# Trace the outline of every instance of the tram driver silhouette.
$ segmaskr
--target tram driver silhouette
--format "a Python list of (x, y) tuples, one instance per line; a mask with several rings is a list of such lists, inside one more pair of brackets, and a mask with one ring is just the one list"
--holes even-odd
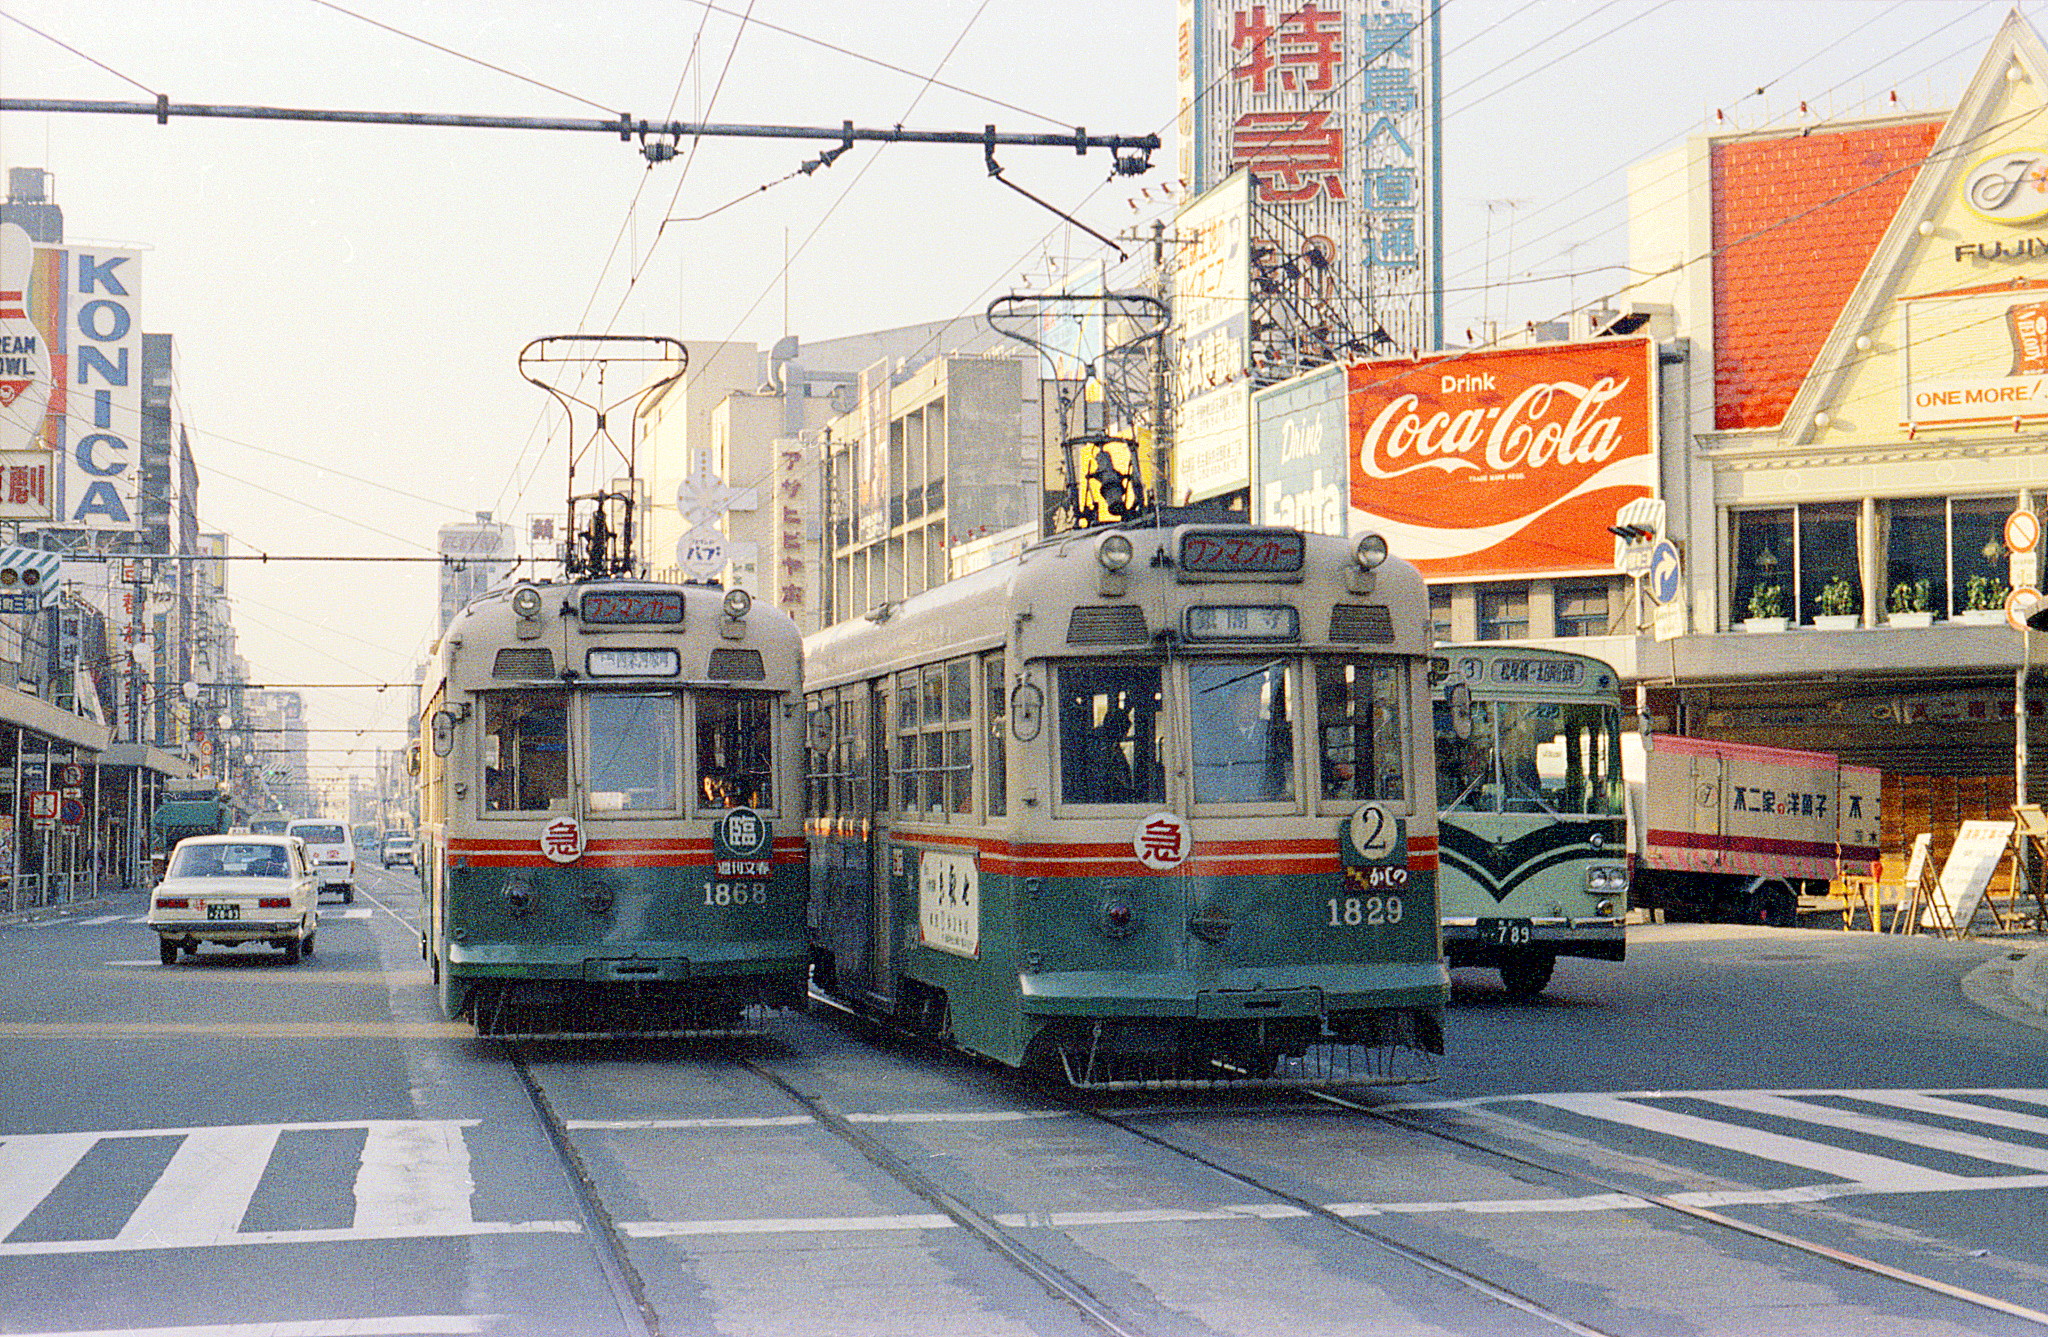
[(1265, 696), (1268, 675), (1255, 671), (1213, 689), (1222, 700), (1197, 738), (1197, 802), (1250, 802), (1291, 799), (1292, 748), (1278, 681), (1273, 684), (1280, 717), (1269, 717)]

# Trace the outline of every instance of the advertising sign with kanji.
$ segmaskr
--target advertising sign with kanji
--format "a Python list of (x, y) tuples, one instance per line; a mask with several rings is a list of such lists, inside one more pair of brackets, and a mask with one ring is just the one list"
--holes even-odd
[(1656, 480), (1655, 351), (1648, 339), (1605, 339), (1586, 343), (1537, 345), (1444, 357), (1359, 363), (1349, 367), (1350, 495), (1354, 533), (1367, 528), (1382, 533), (1390, 549), (1432, 576), (1527, 575), (1611, 570), (1614, 556), (1608, 527), (1619, 505), (1651, 494)]
[(919, 914), (919, 943), (947, 953), (971, 958), (979, 956), (979, 917), (978, 872), (973, 854), (926, 850), (919, 853), (918, 880)]
[(1438, 5), (1419, 0), (1179, 0), (1179, 41), (1181, 174), (1199, 195), (1241, 168), (1253, 175), (1258, 239), (1283, 260), (1318, 252), (1334, 260), (1338, 284), (1351, 297), (1350, 323), (1366, 333), (1368, 317), (1403, 349), (1433, 348), (1441, 344), (1440, 244)]

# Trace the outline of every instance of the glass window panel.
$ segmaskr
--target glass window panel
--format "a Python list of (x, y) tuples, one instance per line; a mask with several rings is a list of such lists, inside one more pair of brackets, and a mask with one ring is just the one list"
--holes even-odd
[(1448, 588), (1430, 589), (1430, 607), (1434, 640), (1441, 642), (1449, 641), (1452, 636), (1452, 595)]
[(944, 722), (945, 686), (942, 666), (933, 665), (925, 668), (922, 674), (922, 719), (925, 724), (937, 724)]
[(993, 817), (1005, 816), (1007, 809), (1006, 744), (1008, 732), (1006, 678), (1003, 657), (999, 654), (986, 656), (983, 662), (986, 690), (986, 745), (985, 778), (987, 814)]
[(1506, 587), (1481, 588), (1477, 593), (1478, 617), (1478, 632), (1480, 640), (1513, 640), (1528, 639), (1529, 633), (1528, 597), (1526, 587)]
[(946, 808), (952, 814), (966, 814), (972, 812), (972, 731), (965, 729), (957, 729), (946, 732)]
[(1555, 587), (1555, 615), (1557, 634), (1562, 637), (1600, 636), (1609, 634), (1613, 628), (1610, 610), (1610, 583), (1604, 580), (1590, 581), (1559, 581)]
[(1590, 703), (1530, 702), (1497, 702), (1495, 708), (1503, 811), (1613, 815), (1620, 814), (1618, 755), (1619, 714), (1616, 708)]
[(1758, 614), (1751, 609), (1770, 606), (1768, 596), (1760, 593), (1774, 587), (1777, 591), (1776, 605), (1783, 611), (1796, 606), (1788, 588), (1793, 576), (1793, 512), (1788, 509), (1732, 512), (1730, 516), (1732, 563), (1730, 622), (1740, 622)]
[(568, 801), (568, 755), (567, 696), (559, 691), (524, 693), (491, 693), (484, 696), (484, 724), (486, 763), (484, 785), (485, 810), (489, 812), (544, 812)]
[[(1861, 599), (1857, 534), (1860, 504), (1853, 502), (1805, 504), (1798, 508), (1799, 545), (1796, 620), (1804, 622), (1828, 612), (1833, 605), (1822, 601), (1825, 592), (1838, 580), (1856, 602), (1851, 611), (1860, 611)], [(1792, 598), (1784, 600), (1788, 615), (1795, 611)]]
[(677, 745), (679, 698), (671, 693), (601, 693), (588, 697), (587, 712), (589, 743), (589, 799), (591, 811), (674, 811), (677, 807)]
[(1081, 804), (1159, 803), (1165, 800), (1164, 768), (1159, 754), (1157, 728), (1161, 705), (1161, 671), (1157, 665), (1135, 664), (1072, 665), (1059, 669), (1060, 794), (1062, 803)]
[(1440, 700), (1435, 704), (1439, 810), (1443, 812), (1488, 812), (1497, 810), (1499, 798), (1495, 749), (1495, 727), (1491, 703), (1475, 700), (1470, 704), (1468, 736), (1460, 737), (1453, 727), (1447, 705)]
[(1260, 662), (1202, 660), (1188, 665), (1194, 741), (1194, 797), (1195, 803), (1270, 802), (1294, 799), (1294, 739), (1284, 660)]
[(897, 725), (899, 732), (914, 729), (919, 721), (919, 701), (918, 674), (914, 671), (907, 671), (897, 675), (897, 688), (898, 704)]
[(1323, 799), (1345, 801), (1375, 799), (1401, 801), (1407, 798), (1404, 714), (1406, 674), (1398, 664), (1388, 661), (1362, 659), (1342, 661), (1321, 660), (1315, 664), (1318, 726), (1320, 730), (1319, 773)]
[(953, 661), (945, 666), (946, 680), (946, 710), (945, 719), (949, 722), (961, 722), (971, 718), (973, 690), (973, 668), (971, 660), (962, 659)]
[(772, 699), (763, 697), (705, 692), (696, 696), (696, 790), (699, 807), (714, 809), (743, 807), (772, 809)]
[(1928, 610), (1939, 611), (1947, 606), (1945, 506), (1940, 498), (1894, 499), (1884, 503), (1887, 524), (1885, 578), (1886, 611), (1911, 611), (1902, 605), (1917, 602), (1921, 583), (1925, 581)]
[(2018, 504), (2016, 496), (1954, 499), (1951, 504), (1951, 558), (1954, 584), (1952, 612), (1970, 609), (2002, 609), (2008, 592), (2009, 554), (2003, 539), (2005, 521)]

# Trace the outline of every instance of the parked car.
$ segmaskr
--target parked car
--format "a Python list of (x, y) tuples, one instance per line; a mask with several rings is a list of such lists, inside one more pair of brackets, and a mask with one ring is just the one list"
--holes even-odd
[(410, 868), (415, 867), (415, 839), (409, 835), (393, 835), (385, 837), (381, 849), (381, 860), (383, 867), (387, 869), (396, 864), (402, 864)]
[(288, 964), (312, 953), (318, 921), (316, 879), (299, 841), (276, 836), (220, 835), (185, 838), (172, 851), (164, 879), (153, 889), (146, 924), (159, 935), (161, 963), (173, 965), (181, 951), (195, 956), (202, 942), (227, 945), (262, 944), (282, 949)]
[(353, 885), (357, 853), (347, 825), (341, 822), (321, 819), (297, 819), (288, 824), (287, 834), (303, 840), (320, 892), (337, 891), (345, 904), (354, 901)]

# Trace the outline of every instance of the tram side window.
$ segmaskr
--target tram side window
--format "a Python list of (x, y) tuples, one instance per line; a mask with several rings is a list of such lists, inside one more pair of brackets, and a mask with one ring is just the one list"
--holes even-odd
[(872, 779), (869, 756), (869, 716), (867, 688), (863, 685), (842, 688), (839, 704), (839, 750), (842, 769), (835, 783), (838, 813), (866, 818), (875, 811), (875, 796), (871, 789)]
[(987, 814), (992, 817), (1005, 816), (1007, 811), (1006, 741), (1008, 726), (1005, 672), (1003, 656), (998, 653), (985, 656), (982, 663), (986, 696), (986, 754), (984, 766)]
[(1295, 799), (1293, 723), (1284, 663), (1274, 662), (1206, 661), (1191, 663), (1188, 669), (1194, 743), (1194, 799), (1195, 803), (1271, 802)]
[(957, 659), (946, 664), (945, 753), (944, 757), (945, 805), (949, 814), (964, 815), (973, 813), (973, 735), (972, 718), (974, 665), (970, 659)]
[(1492, 703), (1474, 699), (1469, 708), (1470, 732), (1461, 738), (1450, 725), (1448, 706), (1440, 700), (1435, 707), (1437, 715), (1436, 738), (1438, 769), (1438, 808), (1444, 812), (1493, 812), (1498, 806), (1498, 787), (1495, 777), (1495, 733)]
[(699, 808), (718, 809), (741, 807), (764, 809), (773, 808), (772, 767), (772, 699), (767, 697), (705, 692), (696, 695), (696, 795)]
[(1382, 800), (1399, 802), (1408, 799), (1406, 768), (1406, 676), (1400, 665), (1389, 661), (1364, 660), (1318, 661), (1315, 668), (1318, 724), (1320, 729), (1319, 773), (1323, 799), (1342, 801)]
[(601, 693), (587, 697), (589, 796), (591, 811), (675, 811), (678, 806), (678, 767), (677, 762), (679, 698), (672, 693)]
[(1060, 797), (1064, 804), (1159, 803), (1165, 800), (1164, 770), (1158, 744), (1158, 724), (1161, 707), (1161, 670), (1156, 664), (1065, 665), (1059, 672)]
[(484, 695), (483, 751), (485, 812), (543, 812), (568, 801), (568, 703), (566, 693), (552, 692), (492, 693)]
[(835, 813), (836, 780), (839, 770), (838, 743), (835, 720), (836, 693), (827, 691), (807, 697), (805, 720), (805, 779), (808, 816), (825, 817)]

